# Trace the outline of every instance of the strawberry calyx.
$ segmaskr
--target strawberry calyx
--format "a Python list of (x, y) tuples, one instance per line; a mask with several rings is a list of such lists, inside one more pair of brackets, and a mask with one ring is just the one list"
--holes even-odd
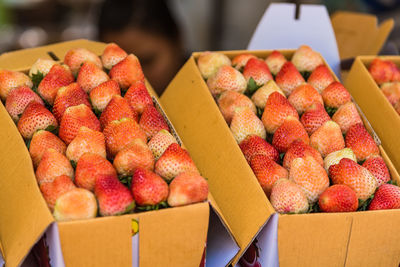
[(126, 208), (123, 212), (118, 213), (114, 214), (117, 216), (130, 213), (134, 210), (136, 206), (135, 201), (132, 201)]
[(374, 196), (374, 194), (372, 194), (368, 199), (364, 200), (359, 199), (358, 202), (359, 203), (357, 211), (364, 211), (368, 210), (368, 207), (372, 200), (373, 200)]
[(167, 202), (168, 201), (164, 201), (154, 205), (138, 206), (135, 208), (139, 211), (143, 211), (158, 210), (166, 208), (170, 207), (169, 206)]
[(132, 176), (120, 175), (119, 174), (118, 178), (121, 183), (125, 186), (129, 188), (131, 187), (132, 180)]
[(310, 71), (304, 71), (300, 72), (300, 73), (304, 79), (305, 80), (307, 81), (310, 76), (312, 72)]
[(329, 116), (331, 117), (336, 113), (337, 109), (338, 108), (333, 107), (325, 106), (325, 109)]
[(251, 76), (247, 85), (247, 88), (244, 94), (250, 97), (262, 86), (257, 85), (255, 81)]
[(31, 79), (33, 84), (32, 89), (35, 93), (38, 93), (37, 90), (40, 83), (44, 77), (45, 76), (42, 72), (38, 71), (37, 73), (32, 74)]

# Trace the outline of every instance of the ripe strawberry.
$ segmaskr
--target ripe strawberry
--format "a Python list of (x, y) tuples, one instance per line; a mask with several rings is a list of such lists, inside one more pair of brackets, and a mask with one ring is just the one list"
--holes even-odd
[(365, 200), (369, 198), (375, 191), (377, 186), (377, 181), (375, 177), (365, 168), (359, 165), (354, 161), (347, 158), (342, 158), (338, 164), (331, 165), (329, 169), (329, 174), (334, 185), (335, 184), (343, 184), (347, 185), (353, 189), (356, 193), (358, 199)]
[(54, 64), (47, 75), (42, 79), (38, 86), (37, 92), (48, 104), (52, 105), (56, 97), (58, 89), (61, 87), (66, 86), (74, 82), (74, 77), (71, 72), (68, 66), (64, 65)]
[(214, 75), (208, 78), (207, 84), (211, 93), (214, 97), (220, 94), (225, 91), (234, 91), (242, 93), (246, 90), (247, 84), (246, 80), (243, 75), (239, 71), (232, 67), (228, 65), (222, 65)]
[(153, 155), (156, 161), (172, 143), (177, 143), (176, 139), (171, 135), (171, 133), (164, 129), (161, 129), (156, 135), (155, 134), (147, 144)]
[(168, 204), (173, 207), (186, 205), (194, 203), (201, 202), (206, 200), (208, 195), (208, 185), (206, 180), (196, 172), (185, 172), (180, 174), (170, 183), (169, 188)]
[(60, 196), (76, 187), (70, 177), (69, 177), (65, 175), (62, 175), (57, 177), (51, 182), (45, 182), (40, 185), (40, 189), (45, 200), (49, 207), (52, 212), (56, 201)]
[(337, 184), (329, 187), (320, 195), (319, 200), (319, 206), (321, 211), (326, 212), (355, 212), (358, 208), (358, 201), (356, 193), (353, 189), (346, 185)]
[(9, 93), (14, 89), (18, 87), (23, 86), (32, 87), (33, 83), (32, 82), (28, 76), (21, 72), (12, 71), (8, 70), (0, 70), (0, 94), (1, 100), (5, 101)]
[(31, 139), (34, 133), (38, 130), (46, 129), (50, 129), (57, 128), (58, 124), (56, 119), (50, 111), (45, 108), (42, 104), (35, 102), (31, 102), (25, 109), (21, 117), (18, 122), (18, 129), (22, 136), (26, 139)]
[(310, 140), (308, 135), (303, 126), (296, 117), (288, 116), (279, 128), (274, 133), (272, 141), (272, 145), (281, 153), (286, 152), (293, 141), (299, 139), (303, 141), (307, 144), (309, 144)]
[(66, 151), (66, 155), (69, 160), (74, 162), (78, 162), (79, 158), (86, 153), (90, 153), (97, 154), (105, 158), (106, 158), (106, 154), (105, 137), (101, 132), (82, 126), (79, 130), (75, 138), (69, 144)]
[(68, 107), (75, 106), (82, 104), (84, 104), (90, 108), (92, 107), (89, 101), (88, 96), (84, 90), (80, 87), (78, 83), (72, 83), (67, 86), (59, 88), (54, 103), (52, 111), (58, 122), (61, 122), (62, 117), (65, 111)]
[(95, 182), (97, 177), (104, 176), (112, 176), (117, 177), (116, 171), (111, 163), (103, 157), (97, 154), (89, 153), (84, 153), (80, 158), (77, 163), (75, 173), (75, 182), (78, 187), (84, 188), (90, 191), (94, 191)]
[(380, 88), (381, 88), (382, 92), (391, 104), (394, 105), (400, 100), (400, 82), (389, 82), (391, 83), (386, 83), (382, 84)]
[(351, 101), (351, 96), (350, 94), (344, 86), (339, 82), (335, 81), (326, 87), (321, 94), (326, 107), (337, 108), (346, 103)]
[(283, 167), (285, 167), (289, 171), (293, 160), (297, 158), (304, 158), (310, 156), (314, 158), (314, 160), (322, 166), (323, 164), (323, 160), (319, 152), (309, 145), (305, 143), (301, 140), (296, 140), (292, 142), (283, 158)]
[(343, 148), (343, 149), (330, 153), (324, 158), (324, 167), (327, 172), (329, 171), (329, 167), (332, 165), (338, 164), (339, 163), (341, 159), (346, 158), (353, 160), (355, 162), (357, 162), (356, 156), (350, 148)]
[(368, 69), (372, 77), (376, 82), (379, 85), (387, 82), (391, 82), (394, 75), (396, 74), (397, 70), (394, 66), (387, 61), (379, 58), (375, 58), (371, 63)]
[(358, 123), (350, 127), (347, 133), (345, 138), (346, 146), (352, 149), (355, 154), (357, 158), (357, 161), (361, 161), (365, 160), (368, 156), (375, 155), (379, 155), (379, 149), (374, 140), (364, 127), (362, 123)]
[(102, 64), (100, 59), (97, 55), (90, 51), (84, 48), (74, 48), (69, 50), (66, 54), (64, 58), (64, 63), (69, 66), (72, 72), (75, 77), (77, 75), (79, 70), (83, 63), (89, 61), (95, 64), (98, 68), (102, 69)]
[(269, 69), (273, 75), (277, 75), (281, 68), (287, 61), (285, 57), (279, 51), (275, 50), (265, 59), (265, 61), (269, 68)]
[(174, 143), (169, 146), (158, 160), (155, 165), (155, 172), (166, 180), (169, 181), (175, 177), (183, 172), (192, 172), (199, 173), (195, 165), (188, 152), (177, 144)]
[(78, 133), (79, 129), (83, 126), (85, 126), (93, 130), (97, 131), (101, 131), (100, 124), (99, 120), (97, 118), (90, 108), (84, 104), (80, 104), (80, 105), (68, 107), (65, 111), (60, 124), (59, 136), (67, 145), (75, 138)]
[(139, 81), (144, 81), (145, 78), (138, 58), (135, 55), (131, 54), (127, 56), (127, 57), (111, 68), (109, 74), (112, 80), (115, 80), (123, 91), (126, 91), (134, 82)]
[(109, 78), (107, 74), (101, 69), (92, 62), (88, 61), (86, 61), (81, 67), (78, 74), (77, 78), (77, 82), (85, 92), (90, 93), (91, 90), (101, 84), (109, 80)]
[(322, 93), (323, 90), (333, 82), (335, 81), (327, 66), (324, 65), (320, 65), (314, 69), (307, 81), (310, 85), (314, 87), (318, 92), (318, 93)]
[(105, 48), (101, 57), (101, 58), (103, 65), (106, 69), (110, 69), (124, 59), (128, 54), (116, 44), (114, 43), (109, 43)]
[(29, 76), (31, 77), (40, 73), (44, 75), (44, 76), (47, 75), (50, 70), (54, 64), (56, 64), (57, 63), (53, 60), (49, 59), (44, 59), (40, 58), (35, 61), (35, 62), (31, 67), (29, 71)]
[(242, 71), (245, 66), (249, 60), (253, 58), (257, 58), (256, 56), (249, 53), (244, 53), (239, 55), (238, 55), (233, 58), (232, 61), (232, 66), (239, 71)]
[(81, 188), (75, 188), (63, 194), (57, 199), (55, 204), (54, 209), (53, 215), (57, 221), (66, 221), (86, 219), (90, 219), (96, 217), (97, 213), (97, 204), (96, 199), (92, 192)]
[(268, 81), (273, 79), (267, 64), (266, 65), (265, 61), (257, 58), (253, 58), (249, 59), (245, 66), (243, 71), (243, 75), (248, 83), (249, 83), (251, 77), (254, 80), (257, 86), (261, 86), (265, 84)]
[(301, 75), (292, 62), (289, 61), (285, 63), (277, 74), (275, 80), (276, 84), (280, 87), (287, 97), (290, 95), (292, 91), (305, 82), (304, 78)]
[(271, 192), (270, 199), (271, 203), (275, 210), (279, 213), (303, 213), (307, 212), (309, 208), (309, 204), (305, 193), (300, 186), (293, 182), (287, 179), (279, 179), (274, 185)]
[(136, 121), (137, 123), (138, 119), (138, 114), (132, 110), (131, 106), (129, 104), (122, 96), (118, 95), (114, 95), (111, 100), (102, 113), (100, 117), (101, 128), (104, 129), (110, 122), (115, 120), (119, 120), (123, 118), (130, 118)]
[(38, 166), (43, 156), (48, 149), (51, 148), (57, 151), (62, 154), (65, 154), (67, 148), (63, 141), (51, 132), (43, 130), (40, 130), (34, 133), (30, 143), (29, 150), (32, 161), (35, 168)]
[(129, 189), (120, 182), (116, 176), (110, 175), (103, 175), (96, 178), (94, 192), (97, 198), (99, 206), (99, 212), (101, 216), (107, 216), (120, 215), (126, 213), (128, 213), (134, 209), (135, 203), (132, 195)]
[(302, 72), (306, 71), (308, 72), (312, 72), (315, 68), (323, 63), (321, 56), (310, 47), (306, 45), (302, 45), (297, 49), (292, 57), (291, 61), (297, 69), (298, 71)]
[(375, 192), (374, 197), (370, 204), (368, 209), (371, 210), (395, 209), (400, 209), (400, 187), (394, 185), (388, 184), (384, 184), (379, 187), (377, 191)]
[(251, 100), (245, 95), (234, 91), (226, 91), (222, 93), (218, 99), (218, 105), (221, 112), (226, 122), (230, 125), (233, 115), (235, 109), (241, 107), (247, 107), (249, 108), (256, 114), (257, 111), (255, 106)]
[(140, 168), (153, 171), (154, 167), (155, 160), (153, 155), (146, 143), (139, 139), (136, 139), (131, 142), (131, 144), (118, 152), (114, 159), (113, 164), (118, 174), (124, 176), (132, 176), (136, 169)]
[(39, 164), (36, 170), (36, 177), (39, 185), (45, 182), (51, 182), (57, 177), (61, 175), (66, 175), (72, 179), (74, 176), (74, 171), (71, 165), (69, 160), (62, 154), (54, 149), (50, 148), (43, 154), (42, 159)]
[(343, 134), (346, 134), (349, 128), (353, 125), (358, 123), (362, 123), (362, 121), (357, 109), (354, 103), (353, 102), (349, 102), (345, 104), (339, 107), (339, 108), (332, 117), (332, 120), (336, 122), (340, 127)]
[(142, 81), (137, 81), (132, 84), (129, 88), (124, 97), (128, 102), (134, 111), (138, 113), (138, 114), (142, 114), (144, 110), (147, 106), (153, 105), (153, 102), (144, 82)]
[(278, 162), (279, 160), (279, 152), (271, 145), (265, 140), (257, 135), (248, 135), (247, 137), (240, 142), (239, 146), (246, 159), (249, 164), (252, 158), (257, 155), (264, 155), (271, 160)]
[(259, 154), (261, 155), (256, 155), (252, 157), (250, 161), (250, 165), (257, 179), (265, 193), (269, 197), (273, 186), (276, 181), (282, 178), (288, 178), (288, 171), (284, 168), (268, 157), (268, 156)]
[(285, 96), (281, 89), (277, 86), (273, 79), (268, 81), (268, 82), (261, 87), (252, 95), (251, 100), (253, 101), (255, 105), (261, 109), (264, 109), (266, 105), (268, 97), (274, 92), (277, 92)]
[(113, 80), (109, 80), (105, 82), (92, 89), (89, 94), (91, 103), (96, 113), (99, 113), (103, 111), (111, 100), (114, 95), (121, 95), (120, 89), (118, 83)]
[(156, 205), (162, 202), (167, 200), (169, 191), (168, 185), (161, 177), (150, 170), (139, 167), (134, 171), (132, 179), (131, 190), (135, 201), (138, 206)]
[(146, 134), (148, 139), (150, 139), (161, 130), (164, 129), (168, 131), (170, 130), (168, 125), (164, 118), (153, 105), (149, 105), (147, 106), (146, 106), (142, 114), (140, 119), (139, 124), (141, 128)]
[(225, 55), (221, 53), (215, 52), (211, 52), (207, 51), (202, 53), (201, 53), (197, 60), (197, 64), (200, 72), (203, 78), (206, 79), (210, 78), (212, 76), (217, 72), (220, 67), (226, 65), (230, 66), (231, 62), (229, 58)]
[(336, 123), (332, 121), (327, 121), (313, 133), (310, 137), (310, 145), (316, 149), (320, 152), (323, 158), (329, 154), (335, 151), (343, 149), (345, 147), (345, 143), (340, 129), (340, 126)]
[(11, 117), (15, 122), (17, 122), (22, 114), (29, 103), (34, 102), (44, 105), (44, 104), (41, 98), (28, 87), (26, 86), (20, 86), (10, 92), (6, 100), (5, 106), (7, 111)]
[(246, 107), (240, 107), (235, 109), (233, 115), (232, 120), (230, 126), (231, 131), (234, 137), (238, 144), (245, 138), (249, 135), (255, 134), (259, 136), (264, 139), (266, 138), (266, 132), (264, 126), (262, 122), (253, 112), (250, 108)]
[(273, 92), (268, 98), (265, 107), (262, 117), (262, 121), (265, 128), (268, 133), (273, 134), (281, 125), (288, 116), (291, 116), (298, 119), (299, 118), (298, 114), (296, 110), (288, 101), (284, 96), (277, 92)]
[(310, 204), (312, 204), (316, 202), (321, 194), (325, 189), (329, 187), (329, 179), (327, 174), (323, 167), (316, 161), (315, 161), (313, 157), (308, 156), (304, 158), (297, 158), (292, 161), (291, 167), (289, 173), (289, 179), (299, 185), (304, 191)]
[(315, 103), (308, 107), (301, 117), (300, 121), (309, 135), (313, 134), (314, 132), (326, 122), (330, 120), (331, 120), (322, 103)]
[(377, 155), (373, 155), (369, 157), (368, 157), (364, 163), (361, 165), (365, 168), (369, 171), (370, 171), (372, 175), (376, 178), (378, 187), (385, 183), (389, 182), (391, 180), (389, 171), (382, 157)]
[(323, 104), (323, 100), (321, 96), (315, 88), (308, 84), (303, 84), (299, 86), (294, 90), (292, 92), (288, 98), (289, 103), (296, 109), (298, 113), (302, 114), (305, 110), (313, 104), (315, 103), (319, 103)]

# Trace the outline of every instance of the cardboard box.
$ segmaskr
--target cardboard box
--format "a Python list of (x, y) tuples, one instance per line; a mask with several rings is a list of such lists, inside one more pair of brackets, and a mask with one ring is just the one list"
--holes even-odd
[[(197, 67), (196, 60), (200, 53), (194, 53), (169, 85), (161, 98), (162, 103), (183, 141), (191, 152), (192, 157), (199, 169), (208, 179), (210, 190), (237, 242), (240, 247), (240, 251), (231, 262), (235, 264), (256, 236), (259, 242), (263, 266), (396, 266), (400, 261), (400, 233), (395, 225), (400, 225), (400, 210), (374, 211), (330, 214), (320, 213), (293, 215), (279, 215), (274, 211), (230, 131)], [(400, 182), (399, 176), (383, 148), (379, 145), (382, 155), (390, 170), (393, 179)], [(249, 51), (258, 57), (265, 58), (273, 51)], [(246, 51), (225, 51), (224, 54), (231, 58)], [(295, 50), (280, 50), (289, 60)]]

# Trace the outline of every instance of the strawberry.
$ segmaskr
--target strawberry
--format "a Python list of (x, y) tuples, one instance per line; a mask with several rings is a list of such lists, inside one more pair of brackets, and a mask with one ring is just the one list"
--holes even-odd
[(390, 179), (390, 174), (388, 168), (385, 163), (382, 157), (377, 155), (373, 155), (369, 157), (368, 157), (364, 163), (361, 165), (365, 168), (369, 171), (370, 171), (372, 175), (376, 178), (378, 187), (385, 183), (389, 182), (391, 178)]
[(53, 215), (57, 221), (66, 221), (86, 219), (90, 219), (96, 217), (97, 213), (97, 204), (96, 199), (92, 192), (85, 189), (79, 188), (75, 188), (63, 194), (57, 199), (55, 204), (54, 209)]
[(72, 83), (67, 86), (59, 88), (54, 103), (52, 111), (58, 122), (61, 122), (62, 117), (65, 111), (68, 107), (75, 106), (82, 104), (84, 104), (90, 108), (92, 107), (89, 101), (88, 96), (84, 90), (80, 87), (78, 83)]
[(355, 212), (358, 208), (358, 201), (357, 196), (354, 190), (346, 185), (338, 184), (329, 187), (320, 195), (318, 203), (321, 211), (326, 212)]
[(392, 82), (394, 83), (389, 82), (391, 83), (386, 83), (382, 84), (380, 88), (381, 88), (382, 92), (390, 103), (393, 105), (395, 105), (400, 99), (400, 82)]
[(14, 89), (18, 87), (23, 86), (32, 87), (33, 83), (32, 82), (28, 76), (21, 72), (12, 71), (8, 70), (0, 70), (0, 94), (1, 100), (5, 101), (9, 93)]
[(51, 182), (57, 177), (61, 175), (66, 175), (72, 179), (74, 176), (74, 171), (68, 159), (62, 154), (54, 149), (50, 148), (43, 154), (42, 159), (39, 164), (36, 170), (36, 177), (39, 185), (45, 182)]
[(252, 157), (250, 161), (250, 165), (257, 179), (265, 193), (269, 197), (273, 186), (276, 181), (282, 178), (288, 178), (288, 171), (284, 168), (268, 157), (269, 156), (259, 154)]
[(231, 62), (229, 58), (225, 55), (221, 53), (215, 52), (211, 52), (207, 51), (202, 53), (201, 53), (197, 60), (197, 64), (200, 72), (203, 78), (206, 79), (210, 78), (212, 76), (217, 72), (220, 67), (226, 65), (230, 66)]
[(264, 139), (266, 138), (266, 132), (264, 126), (262, 122), (253, 112), (250, 108), (246, 107), (240, 107), (235, 109), (233, 115), (232, 120), (230, 126), (231, 131), (234, 137), (238, 144), (243, 140), (246, 136), (254, 134), (259, 136)]
[(50, 209), (52, 212), (56, 201), (60, 196), (76, 187), (72, 181), (71, 178), (65, 175), (62, 175), (57, 177), (51, 182), (45, 182), (40, 185), (40, 189), (44, 198)]
[(134, 171), (132, 179), (131, 190), (135, 201), (138, 206), (151, 206), (156, 205), (162, 202), (167, 200), (169, 192), (168, 184), (164, 181), (161, 177), (150, 170), (139, 167)]
[(78, 74), (77, 78), (77, 82), (85, 92), (90, 93), (91, 90), (101, 84), (109, 80), (109, 78), (107, 74), (101, 69), (92, 62), (88, 61), (86, 61), (81, 67)]
[(129, 189), (124, 186), (118, 179), (116, 176), (110, 175), (102, 175), (96, 178), (95, 183), (94, 192), (97, 198), (99, 207), (99, 214), (102, 216), (110, 216), (123, 214), (128, 213), (134, 209), (135, 203), (132, 195)]
[(183, 172), (192, 172), (199, 173), (195, 165), (188, 152), (184, 149), (179, 146), (179, 144), (174, 143), (169, 146), (158, 160), (155, 165), (155, 172), (166, 180), (169, 181), (175, 177)]
[(41, 98), (28, 87), (26, 86), (20, 86), (10, 92), (6, 100), (5, 106), (7, 111), (11, 117), (15, 122), (17, 122), (22, 114), (29, 103), (34, 102), (44, 105), (44, 104)]
[(245, 53), (238, 55), (233, 58), (232, 61), (232, 66), (239, 71), (242, 71), (249, 60), (253, 58), (257, 58), (257, 57), (249, 53)]
[(49, 59), (44, 59), (40, 58), (35, 61), (35, 62), (31, 67), (29, 71), (29, 76), (32, 77), (33, 75), (37, 75), (40, 73), (45, 76), (45, 74), (46, 76), (54, 64), (56, 64), (57, 63), (53, 60)]
[(332, 165), (338, 164), (339, 163), (341, 159), (346, 158), (353, 160), (355, 162), (357, 162), (356, 156), (350, 148), (343, 148), (343, 149), (330, 153), (324, 158), (324, 167), (327, 172), (329, 171), (329, 167)]
[(320, 93), (328, 86), (333, 82), (335, 81), (332, 75), (327, 66), (323, 65), (318, 65), (320, 66), (316, 67), (307, 80), (308, 83), (312, 86)]
[(347, 185), (353, 189), (357, 193), (357, 198), (362, 200), (366, 200), (375, 192), (377, 185), (377, 181), (375, 177), (365, 168), (359, 165), (354, 161), (347, 158), (342, 158), (338, 164), (332, 165), (329, 168), (329, 174), (334, 185), (335, 184), (343, 184)]
[(279, 179), (274, 185), (271, 192), (270, 199), (272, 205), (275, 210), (279, 213), (303, 213), (307, 212), (309, 208), (309, 204), (305, 193), (300, 186), (293, 182), (287, 179)]
[(279, 152), (271, 145), (265, 140), (257, 135), (248, 135), (247, 137), (240, 142), (239, 146), (246, 159), (249, 165), (252, 158), (257, 155), (264, 155), (271, 160), (278, 162), (279, 160)]
[(89, 61), (95, 64), (98, 68), (102, 69), (102, 64), (100, 59), (97, 55), (90, 51), (84, 48), (74, 48), (69, 50), (66, 54), (64, 58), (64, 63), (69, 66), (69, 67), (74, 75), (77, 75), (79, 70), (83, 63)]
[(287, 61), (285, 57), (279, 51), (275, 50), (265, 59), (265, 61), (269, 68), (269, 69), (273, 75), (277, 75), (281, 68)]
[(306, 45), (301, 45), (295, 52), (291, 60), (294, 65), (297, 69), (298, 71), (302, 72), (306, 71), (308, 72), (312, 72), (315, 68), (323, 63), (321, 56), (310, 47)]
[(206, 200), (208, 195), (208, 185), (206, 180), (196, 172), (185, 172), (180, 174), (170, 183), (169, 188), (168, 204), (173, 207), (186, 205), (194, 203), (201, 202)]
[(136, 81), (144, 81), (145, 78), (138, 58), (134, 54), (129, 54), (128, 56), (117, 64), (112, 67), (109, 73), (111, 79), (116, 81), (119, 85), (122, 90), (125, 91)]
[(379, 155), (379, 149), (374, 140), (364, 127), (362, 123), (358, 123), (351, 126), (348, 131), (345, 138), (346, 146), (352, 149), (355, 154), (357, 158), (357, 161), (361, 161), (365, 160), (368, 156), (375, 155)]
[(103, 157), (97, 154), (89, 153), (84, 153), (79, 159), (76, 166), (75, 175), (75, 182), (77, 186), (84, 188), (90, 191), (94, 191), (95, 182), (97, 177), (104, 176), (112, 176), (117, 177), (116, 171), (111, 163)]
[(345, 147), (345, 143), (340, 129), (340, 126), (336, 123), (332, 121), (327, 121), (313, 133), (310, 137), (310, 145), (319, 151), (323, 157), (327, 156), (328, 154), (333, 152), (339, 150), (343, 149)]
[(315, 103), (308, 107), (301, 117), (300, 121), (303, 125), (308, 134), (311, 135), (320, 127), (326, 122), (330, 120), (331, 120), (322, 103)]
[(287, 151), (292, 142), (299, 139), (305, 142), (303, 143), (309, 144), (310, 140), (308, 135), (303, 126), (296, 117), (288, 116), (279, 128), (274, 133), (272, 141), (272, 145), (281, 153), (283, 153)]
[(289, 179), (299, 185), (304, 191), (310, 204), (312, 204), (316, 202), (321, 194), (325, 189), (329, 187), (329, 179), (327, 174), (323, 167), (316, 161), (315, 161), (313, 157), (308, 156), (304, 158), (297, 158), (292, 161), (291, 167), (289, 173)]
[(375, 58), (371, 63), (368, 69), (372, 77), (376, 82), (379, 85), (387, 82), (391, 82), (394, 75), (396, 75), (397, 69), (398, 68), (394, 68), (392, 64), (385, 60), (379, 59), (380, 58)]
[(346, 103), (351, 101), (351, 96), (350, 94), (344, 86), (339, 82), (335, 81), (326, 87), (321, 94), (326, 107), (337, 108)]
[(319, 152), (315, 149), (301, 140), (296, 140), (292, 142), (284, 156), (283, 161), (283, 167), (285, 167), (289, 171), (293, 160), (297, 158), (304, 158), (308, 156), (310, 156), (314, 158), (314, 160), (322, 166), (323, 164), (323, 160)]
[(97, 154), (105, 158), (106, 158), (106, 154), (105, 137), (101, 132), (82, 126), (79, 130), (76, 136), (70, 143), (67, 148), (66, 153), (67, 158), (71, 161), (76, 163), (82, 155), (86, 153), (90, 153)]
[(101, 58), (104, 68), (109, 69), (110, 69), (115, 65), (117, 64), (125, 58), (126, 58), (128, 54), (116, 44), (114, 43), (110, 43), (106, 45), (106, 46), (101, 57)]
[(252, 95), (251, 99), (258, 108), (263, 109), (265, 108), (267, 101), (268, 97), (274, 92), (277, 92), (285, 96), (281, 89), (279, 88), (273, 80), (269, 80), (268, 82), (261, 87)]
[(388, 184), (382, 184), (375, 193), (373, 198), (368, 208), (368, 210), (373, 210), (394, 209), (400, 209), (400, 187), (394, 185)]
[(354, 103), (353, 102), (349, 102), (345, 104), (339, 107), (339, 108), (332, 117), (332, 120), (336, 122), (340, 127), (343, 134), (346, 134), (347, 132), (351, 126), (358, 123), (362, 123), (362, 121), (357, 109)]
[(291, 116), (298, 119), (299, 118), (298, 114), (296, 110), (288, 101), (284, 96), (277, 92), (274, 92), (268, 97), (263, 114), (261, 119), (265, 128), (268, 133), (273, 134), (281, 125), (288, 116)]
[(323, 104), (323, 100), (321, 96), (315, 88), (308, 84), (303, 84), (299, 86), (294, 90), (292, 92), (288, 98), (289, 103), (296, 109), (299, 114), (303, 114), (305, 110), (313, 104), (315, 103), (319, 103)]
[(97, 131), (101, 130), (99, 121), (95, 115), (92, 111), (88, 106), (84, 104), (80, 104), (80, 105), (68, 107), (65, 111), (60, 123), (59, 136), (67, 145), (75, 138), (78, 133), (79, 129), (83, 126), (85, 126), (93, 130)]
[(113, 80), (109, 80), (103, 83), (102, 83), (91, 90), (89, 95), (91, 103), (96, 113), (99, 113), (103, 111), (111, 100), (114, 95), (121, 95), (120, 89), (118, 83)]
[(247, 107), (249, 108), (256, 114), (257, 111), (255, 106), (251, 100), (245, 95), (234, 91), (226, 91), (222, 93), (218, 99), (218, 105), (221, 112), (226, 122), (230, 125), (233, 115), (235, 109), (239, 107)]
[(267, 64), (266, 65), (265, 61), (257, 58), (252, 58), (247, 61), (243, 71), (243, 74), (248, 84), (251, 78), (252, 78), (255, 82), (257, 86), (261, 86), (265, 84), (268, 81), (273, 79)]
[(214, 75), (208, 78), (207, 84), (211, 93), (214, 97), (220, 94), (225, 91), (235, 91), (241, 93), (245, 91), (247, 87), (247, 83), (245, 78), (239, 71), (232, 67), (228, 65), (222, 65)]
[(51, 132), (43, 130), (40, 130), (34, 133), (30, 143), (29, 150), (32, 161), (35, 168), (38, 166), (45, 152), (50, 148), (55, 150), (62, 154), (65, 154), (67, 148), (63, 141)]
[(137, 81), (132, 84), (129, 88), (124, 97), (128, 102), (134, 111), (138, 113), (138, 114), (142, 114), (144, 110), (147, 106), (153, 105), (153, 102), (144, 82), (142, 81)]
[(57, 128), (58, 124), (56, 119), (50, 111), (45, 108), (42, 104), (35, 102), (31, 102), (25, 109), (21, 117), (18, 122), (18, 129), (22, 136), (26, 139), (31, 139), (33, 135), (37, 130), (48, 129), (52, 129)]
[(67, 65), (54, 64), (47, 75), (42, 79), (38, 86), (37, 92), (48, 104), (52, 105), (56, 97), (58, 89), (61, 87), (66, 86), (74, 82), (74, 77)]
[(102, 113), (100, 117), (101, 128), (104, 129), (110, 122), (115, 120), (119, 120), (123, 118), (130, 118), (136, 121), (137, 123), (138, 119), (138, 114), (132, 110), (131, 106), (129, 104), (122, 96), (118, 95), (114, 95), (111, 100)]
[(156, 135), (155, 134), (147, 144), (153, 155), (156, 161), (172, 143), (177, 143), (176, 139), (171, 134), (171, 133), (164, 129), (161, 129)]
[(304, 78), (301, 75), (292, 62), (289, 61), (285, 63), (277, 74), (275, 80), (276, 84), (280, 87), (286, 96), (290, 95), (292, 91), (305, 82)]
[(147, 138), (150, 139), (161, 130), (164, 129), (168, 131), (170, 130), (168, 125), (164, 118), (160, 113), (154, 106), (150, 105), (146, 106), (142, 114), (140, 119), (139, 124), (141, 128), (146, 134)]

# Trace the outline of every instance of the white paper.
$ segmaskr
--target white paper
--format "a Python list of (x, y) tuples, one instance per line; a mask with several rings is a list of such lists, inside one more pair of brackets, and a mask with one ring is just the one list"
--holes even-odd
[(50, 225), (46, 231), (45, 236), (46, 234), (46, 245), (48, 246), (49, 250), (50, 265), (53, 267), (65, 267), (65, 263), (64, 262), (61, 248), (59, 235), (57, 223), (56, 224), (55, 222)]

